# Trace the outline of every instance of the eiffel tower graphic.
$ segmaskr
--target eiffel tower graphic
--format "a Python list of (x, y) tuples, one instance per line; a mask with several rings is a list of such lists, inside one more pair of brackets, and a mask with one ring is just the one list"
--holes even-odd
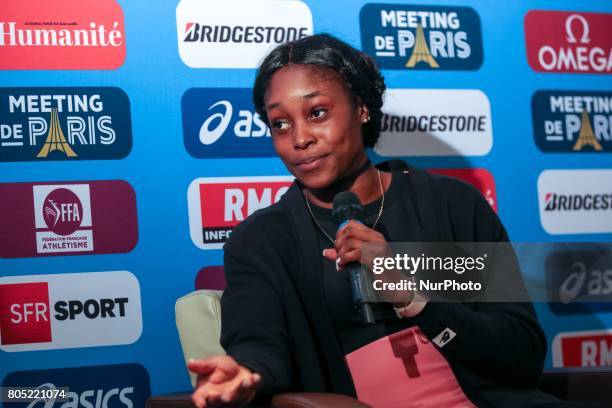
[(425, 40), (425, 36), (423, 30), (422, 25), (419, 23), (417, 27), (416, 34), (415, 46), (412, 54), (404, 67), (411, 68), (415, 67), (417, 63), (422, 61), (428, 64), (432, 68), (439, 68), (438, 64), (433, 57), (430, 52), (427, 44)]
[(579, 132), (579, 136), (573, 148), (574, 151), (582, 150), (584, 146), (588, 145), (592, 146), (594, 150), (599, 151), (603, 150), (600, 144), (594, 136), (592, 128), (589, 117), (585, 109), (584, 111), (583, 109), (581, 119), (581, 127)]
[(41, 150), (36, 157), (47, 157), (50, 152), (57, 150), (64, 152), (69, 157), (76, 157), (77, 155), (70, 146), (65, 137), (60, 126), (57, 108), (53, 108), (51, 115), (51, 125), (45, 142)]

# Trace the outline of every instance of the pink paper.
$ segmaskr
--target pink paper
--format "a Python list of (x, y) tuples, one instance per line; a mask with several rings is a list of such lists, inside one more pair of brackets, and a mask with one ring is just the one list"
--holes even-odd
[(417, 325), (382, 338), (346, 355), (346, 360), (351, 373), (357, 394), (359, 400), (376, 408), (439, 407), (474, 407), (473, 403), (467, 398), (458, 383), (446, 359), (421, 331)]

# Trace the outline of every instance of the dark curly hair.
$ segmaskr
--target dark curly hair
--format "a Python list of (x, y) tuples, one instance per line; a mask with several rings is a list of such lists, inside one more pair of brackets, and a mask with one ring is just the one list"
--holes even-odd
[(256, 110), (267, 125), (268, 121), (265, 109), (264, 98), (267, 87), (272, 76), (276, 71), (289, 64), (306, 64), (331, 69), (343, 77), (355, 100), (359, 100), (369, 109), (370, 121), (362, 124), (362, 131), (364, 146), (372, 148), (378, 139), (382, 116), (383, 95), (386, 88), (384, 80), (372, 58), (347, 44), (327, 34), (319, 34), (305, 37), (295, 41), (284, 43), (278, 46), (267, 55), (258, 69), (253, 90), (253, 99)]

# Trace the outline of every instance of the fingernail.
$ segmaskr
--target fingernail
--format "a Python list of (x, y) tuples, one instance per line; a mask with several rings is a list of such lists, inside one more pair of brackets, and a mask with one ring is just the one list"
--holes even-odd
[(189, 358), (188, 361), (188, 363), (194, 362), (196, 360), (192, 358)]
[(338, 257), (335, 262), (336, 270), (339, 271), (340, 271), (340, 265), (341, 259), (342, 258)]
[(326, 254), (327, 249), (323, 249), (322, 254), (325, 258)]
[(230, 399), (229, 398), (228, 396), (224, 395), (221, 397), (221, 401), (225, 403), (228, 403)]

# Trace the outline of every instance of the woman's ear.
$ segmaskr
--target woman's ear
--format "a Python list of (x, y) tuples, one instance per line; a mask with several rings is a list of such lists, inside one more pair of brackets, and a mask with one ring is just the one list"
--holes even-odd
[(366, 105), (361, 102), (360, 102), (359, 106), (360, 114), (360, 119), (362, 124), (368, 123), (370, 120), (370, 115), (369, 110)]

